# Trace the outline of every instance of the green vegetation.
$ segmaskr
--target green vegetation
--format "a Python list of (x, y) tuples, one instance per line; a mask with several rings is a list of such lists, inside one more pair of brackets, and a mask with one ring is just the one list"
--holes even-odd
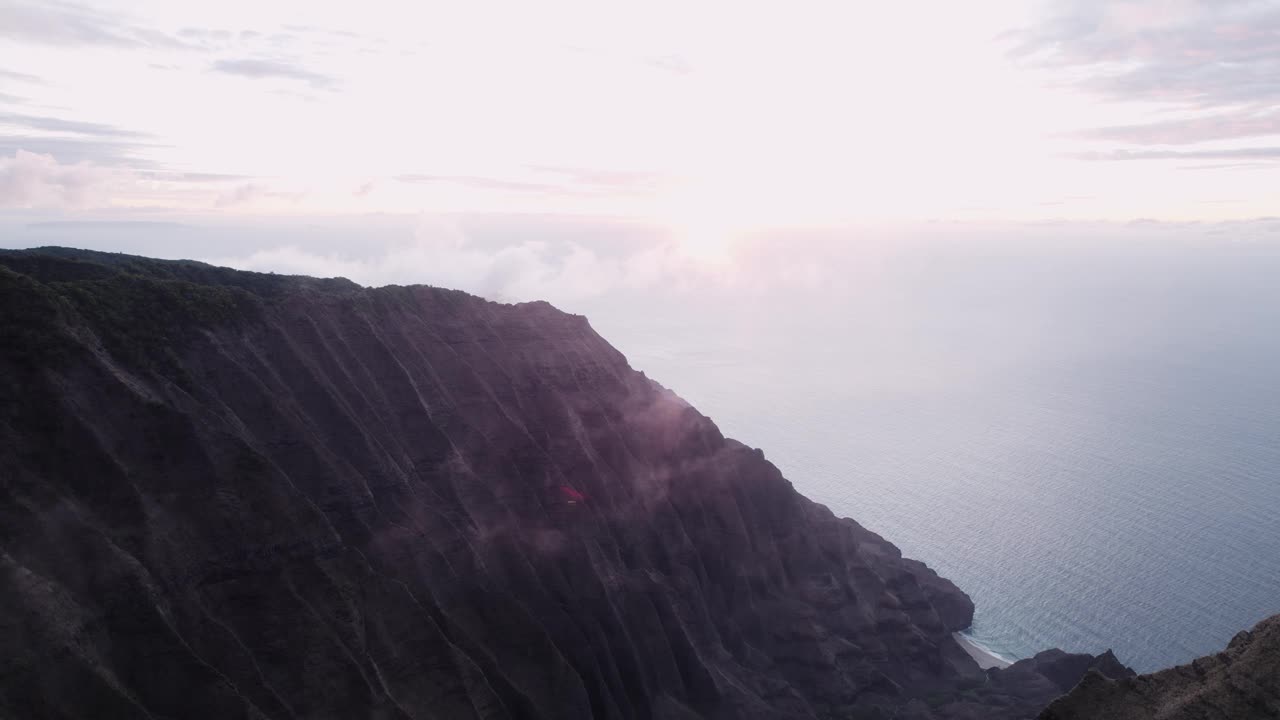
[(24, 362), (54, 361), (65, 357), (74, 346), (74, 341), (67, 333), (62, 319), (67, 308), (65, 301), (54, 291), (43, 284), (0, 265), (0, 355)]
[(0, 253), (0, 351), (12, 358), (39, 366), (63, 362), (77, 345), (72, 328), (83, 327), (91, 331), (114, 358), (133, 369), (159, 371), (184, 384), (187, 380), (174, 352), (206, 330), (230, 326), (260, 317), (266, 299), (284, 293), (291, 277), (240, 272), (192, 262), (157, 261), (134, 257), (56, 248)]
[(108, 279), (79, 282), (58, 282), (50, 285), (61, 297), (65, 298), (94, 331), (114, 357), (137, 366), (173, 364), (172, 350), (195, 337), (200, 330), (226, 326), (259, 316), (262, 300), (241, 288), (203, 285), (180, 280), (164, 280), (122, 273)]

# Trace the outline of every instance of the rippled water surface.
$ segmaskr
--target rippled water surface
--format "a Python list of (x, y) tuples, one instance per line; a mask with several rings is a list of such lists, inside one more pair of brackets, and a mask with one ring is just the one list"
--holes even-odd
[(641, 370), (680, 393), (717, 422), (726, 434), (763, 449), (802, 492), (876, 531), (969, 591), (978, 607), (973, 636), (997, 652), (1019, 658), (1050, 646), (1097, 652), (1109, 647), (1139, 671), (1168, 666), (1221, 648), (1236, 632), (1280, 610), (1280, 253), (1267, 245), (1136, 246), (917, 250), (880, 260), (875, 274), (851, 272), (848, 284), (679, 294), (669, 299), (614, 298), (577, 308)]

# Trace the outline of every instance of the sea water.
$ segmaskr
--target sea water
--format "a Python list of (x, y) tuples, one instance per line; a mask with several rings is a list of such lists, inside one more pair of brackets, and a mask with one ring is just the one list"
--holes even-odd
[(730, 436), (762, 449), (801, 492), (877, 532), (958, 584), (977, 604), (971, 637), (1002, 656), (1020, 658), (1050, 647), (1095, 653), (1109, 648), (1140, 672), (1177, 664), (1222, 648), (1237, 633), (1280, 608), (1280, 243), (1144, 242), (917, 246), (867, 260), (829, 253), (814, 283), (735, 282), (731, 287), (596, 299), (577, 308), (637, 367), (689, 400)]

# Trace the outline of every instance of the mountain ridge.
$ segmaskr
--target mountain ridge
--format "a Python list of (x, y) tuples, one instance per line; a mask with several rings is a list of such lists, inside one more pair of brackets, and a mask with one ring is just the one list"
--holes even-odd
[(1186, 664), (1140, 676), (1114, 679), (1090, 671), (1068, 694), (1052, 702), (1039, 716), (1039, 720), (1205, 720), (1212, 718), (1229, 718), (1233, 720), (1263, 720), (1280, 717), (1280, 614), (1264, 620), (1251, 629), (1239, 632), (1222, 652), (1196, 659)]
[(53, 248), (0, 252), (0, 383), (3, 483), (0, 609), (21, 621), (0, 625), (0, 645), (25, 649), (0, 666), (0, 710), (31, 717), (182, 717), (646, 718), (1029, 718), (1092, 669), (1117, 678), (1133, 674), (1113, 657), (1044, 653), (1004, 670), (982, 671), (950, 636), (972, 622), (973, 604), (962, 591), (879, 536), (799, 495), (760, 451), (725, 438), (709, 419), (629, 365), (585, 320), (542, 303), (498, 304), (457, 291), (418, 286), (366, 289), (348, 281), (248, 273), (194, 263)]

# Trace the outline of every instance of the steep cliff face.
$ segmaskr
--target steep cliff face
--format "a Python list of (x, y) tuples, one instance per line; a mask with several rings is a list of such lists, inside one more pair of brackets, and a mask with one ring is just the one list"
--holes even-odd
[(454, 291), (422, 287), (364, 289), (346, 281), (273, 276), (117, 255), (48, 249), (0, 253), (0, 670), (0, 716), (31, 718), (667, 718), (1030, 717), (1098, 661), (1086, 656), (983, 673), (950, 636), (970, 623), (974, 607), (964, 593), (875, 534), (801, 497), (760, 452), (723, 437), (711, 421), (636, 371), (580, 318), (539, 303), (504, 306)]
[(1280, 717), (1280, 616), (1273, 616), (1250, 630), (1239, 633), (1222, 653), (1197, 659), (1189, 664), (1138, 677), (1112, 680), (1090, 673), (1072, 691), (1049, 706), (1040, 717), (1045, 720), (1269, 720)]

